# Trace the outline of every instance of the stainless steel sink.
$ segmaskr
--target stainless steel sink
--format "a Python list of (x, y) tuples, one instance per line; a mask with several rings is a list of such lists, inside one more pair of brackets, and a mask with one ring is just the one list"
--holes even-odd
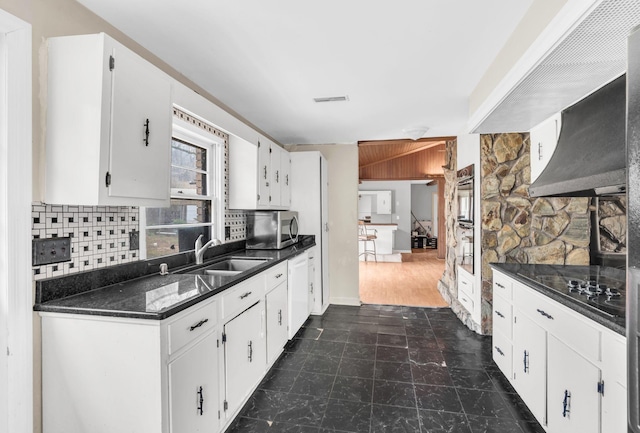
[(197, 274), (200, 275), (208, 275), (231, 276), (239, 274), (262, 264), (268, 261), (268, 259), (256, 258), (228, 258), (222, 260), (193, 269), (193, 268), (185, 270), (179, 273)]

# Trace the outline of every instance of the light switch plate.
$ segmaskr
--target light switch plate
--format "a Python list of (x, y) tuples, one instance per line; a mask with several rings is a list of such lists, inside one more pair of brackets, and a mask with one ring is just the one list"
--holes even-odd
[(53, 238), (34, 239), (32, 242), (32, 265), (35, 266), (44, 265), (68, 261), (71, 260), (71, 237), (57, 237)]

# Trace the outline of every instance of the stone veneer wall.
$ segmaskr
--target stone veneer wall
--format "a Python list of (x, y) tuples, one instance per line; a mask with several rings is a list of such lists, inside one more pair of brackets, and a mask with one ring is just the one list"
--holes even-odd
[(599, 229), (600, 247), (601, 251), (605, 252), (626, 253), (627, 249), (627, 213), (626, 196), (608, 198), (600, 198), (598, 201), (598, 217)]
[(481, 221), (482, 235), (481, 239), (482, 261), (482, 333), (491, 333), (493, 296), (492, 289), (492, 271), (488, 263), (504, 262), (584, 265), (589, 264), (590, 218), (589, 198), (529, 198), (530, 172), (530, 146), (528, 133), (511, 133), (509, 134), (481, 135)]
[(456, 248), (457, 244), (456, 231), (457, 219), (456, 217), (458, 213), (456, 196), (457, 192), (457, 141), (448, 141), (446, 144), (445, 164), (443, 167), (445, 183), (444, 197), (445, 207), (444, 211), (445, 225), (445, 240), (446, 244), (445, 261), (445, 269), (441, 278), (438, 282), (438, 289), (445, 300), (451, 307), (452, 310), (467, 327), (477, 332), (481, 332), (471, 317), (471, 314), (458, 302), (457, 277), (457, 259)]

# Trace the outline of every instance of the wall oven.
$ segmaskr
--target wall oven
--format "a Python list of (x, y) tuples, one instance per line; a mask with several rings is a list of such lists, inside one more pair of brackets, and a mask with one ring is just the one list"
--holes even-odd
[(474, 216), (474, 168), (473, 164), (457, 171), (457, 193), (458, 215), (457, 220), (459, 225), (465, 227), (473, 227), (474, 223), (473, 214)]
[(282, 249), (298, 242), (298, 213), (294, 211), (256, 211), (247, 214), (247, 230), (246, 249)]

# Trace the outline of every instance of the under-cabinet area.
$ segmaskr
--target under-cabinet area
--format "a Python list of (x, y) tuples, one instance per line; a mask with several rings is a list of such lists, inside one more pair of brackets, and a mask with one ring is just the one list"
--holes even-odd
[[(270, 253), (274, 258), (245, 256), (215, 258), (201, 265), (184, 268), (166, 276), (155, 275), (36, 305), (42, 319), (43, 391), (43, 424), (47, 433), (108, 432), (124, 431), (170, 433), (222, 431), (233, 419), (282, 352), (290, 334), (294, 335), (310, 314), (307, 304), (310, 287), (306, 249), (315, 244), (308, 241), (296, 248)], [(216, 264), (232, 261), (255, 261), (254, 268), (230, 276), (227, 271), (217, 271)], [(304, 273), (293, 272), (295, 281), (290, 281), (291, 268), (301, 262)], [(305, 308), (300, 312), (295, 299), (302, 300)], [(107, 307), (94, 307), (111, 299)], [(297, 320), (291, 322), (292, 305)], [(186, 301), (194, 304), (180, 310)], [(137, 309), (132, 307), (135, 303), (145, 306)]]
[(623, 433), (627, 431), (626, 420), (627, 402), (626, 383), (626, 338), (617, 325), (605, 326), (607, 319), (596, 321), (555, 300), (494, 267), (493, 272), (493, 359), (508, 379), (538, 421), (548, 433)]

